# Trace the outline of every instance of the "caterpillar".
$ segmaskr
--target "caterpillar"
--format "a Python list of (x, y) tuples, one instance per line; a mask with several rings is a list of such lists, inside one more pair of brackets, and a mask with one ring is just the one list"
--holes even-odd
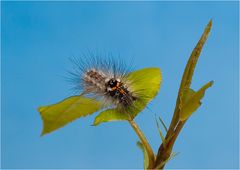
[(44, 124), (42, 134), (45, 134), (55, 130), (78, 118), (89, 115), (95, 112), (102, 110), (95, 119), (93, 125), (97, 125), (102, 122), (106, 122), (116, 120), (133, 120), (147, 105), (157, 94), (159, 90), (161, 81), (161, 72), (159, 68), (150, 67), (134, 71), (131, 71), (132, 65), (127, 66), (123, 61), (118, 58), (102, 58), (94, 56), (90, 58), (69, 58), (74, 64), (71, 70), (67, 72), (72, 76), (65, 77), (74, 84), (73, 89), (78, 94), (67, 98), (62, 101), (52, 105), (46, 106), (42, 106), (38, 109), (41, 114)]
[(71, 61), (75, 64), (74, 72), (70, 72), (73, 77), (72, 78), (74, 84), (74, 88), (78, 94), (83, 94), (81, 95), (89, 96), (93, 98), (101, 101), (104, 108), (105, 107), (110, 106), (118, 108), (122, 110), (127, 110), (136, 107), (133, 102), (141, 99), (137, 92), (132, 87), (133, 82), (128, 80), (127, 76), (130, 72), (132, 65), (126, 66), (125, 62), (119, 59), (117, 60), (112, 57), (102, 58), (95, 56), (91, 56), (91, 58), (86, 57), (84, 58), (71, 58)]

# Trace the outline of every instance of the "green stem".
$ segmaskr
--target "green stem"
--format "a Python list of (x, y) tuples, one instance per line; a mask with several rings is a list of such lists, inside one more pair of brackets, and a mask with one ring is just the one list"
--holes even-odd
[(129, 120), (129, 122), (132, 127), (140, 139), (142, 143), (145, 148), (149, 158), (148, 169), (152, 169), (154, 166), (155, 158), (154, 153), (151, 147), (143, 133), (134, 120)]

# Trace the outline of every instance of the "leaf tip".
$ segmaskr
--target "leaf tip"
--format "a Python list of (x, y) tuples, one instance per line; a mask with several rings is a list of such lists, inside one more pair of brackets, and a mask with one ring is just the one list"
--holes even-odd
[(204, 33), (206, 37), (208, 36), (212, 27), (212, 19), (210, 19), (210, 20), (205, 28), (205, 29)]
[(39, 113), (40, 112), (41, 113), (44, 109), (44, 107), (43, 106), (39, 106), (37, 109)]
[(90, 126), (96, 126), (100, 124), (100, 123), (97, 119), (97, 117), (96, 117), (92, 125)]
[(43, 127), (41, 134), (40, 133), (40, 137), (41, 137), (45, 136), (48, 132), (47, 133)]
[(210, 88), (214, 83), (213, 79), (212, 81), (208, 82), (210, 83)]
[(211, 27), (212, 25), (212, 23), (213, 19), (211, 18), (208, 24), (208, 27)]

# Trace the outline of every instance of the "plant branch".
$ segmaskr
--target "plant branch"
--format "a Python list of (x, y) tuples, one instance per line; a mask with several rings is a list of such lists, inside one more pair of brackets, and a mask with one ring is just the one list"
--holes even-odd
[(174, 134), (170, 139), (165, 145), (165, 147), (162, 143), (159, 150), (161, 152), (161, 156), (159, 160), (156, 160), (156, 165), (155, 169), (163, 169), (169, 159), (169, 158), (171, 155), (173, 146), (178, 136), (186, 121), (186, 120), (184, 121), (180, 121), (177, 126), (174, 132)]
[(160, 145), (156, 159), (155, 166), (156, 169), (163, 169), (172, 152), (172, 149), (175, 142), (180, 132), (184, 125), (187, 120), (181, 121), (179, 120), (179, 116), (183, 103), (183, 97), (188, 89), (190, 88), (191, 83), (195, 68), (203, 46), (206, 41), (212, 26), (212, 20), (210, 20), (203, 33), (201, 37), (191, 54), (188, 61), (183, 74), (181, 84), (178, 92), (178, 96), (176, 101), (176, 105), (172, 119), (169, 128), (165, 137), (165, 143)]
[(148, 169), (152, 169), (154, 166), (155, 158), (154, 153), (151, 147), (143, 133), (134, 120), (129, 120), (129, 122), (131, 126), (134, 130), (138, 136), (142, 143), (144, 147), (145, 148), (149, 158), (148, 167)]
[(168, 136), (172, 133), (178, 121), (179, 113), (181, 105), (181, 99), (185, 90), (189, 88), (191, 84), (192, 79), (195, 69), (196, 65), (203, 47), (203, 46), (206, 41), (208, 36), (211, 29), (212, 24), (212, 20), (210, 20), (203, 33), (201, 37), (191, 54), (188, 61), (183, 74), (181, 83), (178, 94), (176, 105), (171, 123), (169, 129)]

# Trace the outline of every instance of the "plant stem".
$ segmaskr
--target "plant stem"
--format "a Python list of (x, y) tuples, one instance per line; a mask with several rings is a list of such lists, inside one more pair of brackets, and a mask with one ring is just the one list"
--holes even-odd
[(191, 54), (189, 58), (183, 74), (179, 90), (175, 108), (172, 120), (169, 127), (168, 131), (165, 137), (165, 141), (167, 141), (163, 144), (165, 145), (161, 144), (158, 150), (155, 166), (156, 169), (163, 169), (172, 152), (172, 149), (175, 142), (182, 128), (187, 120), (181, 121), (179, 119), (180, 108), (182, 107), (182, 99), (185, 94), (185, 90), (190, 88), (191, 83), (195, 68), (199, 57), (202, 50), (203, 46), (206, 41), (212, 26), (212, 20), (210, 20), (203, 33), (201, 37)]
[(148, 169), (152, 169), (154, 166), (155, 158), (154, 153), (144, 134), (143, 133), (134, 120), (129, 120), (129, 122), (132, 127), (140, 139), (144, 147), (145, 148), (149, 158)]
[(186, 119), (185, 121), (181, 121), (176, 125), (176, 129), (175, 130), (174, 129), (173, 136), (169, 138), (171, 139), (167, 141), (164, 145), (162, 143), (158, 152), (159, 157), (158, 155), (156, 162), (157, 167), (156, 165), (155, 169), (163, 169), (166, 164), (168, 160), (171, 155), (174, 144), (183, 127), (186, 122)]

